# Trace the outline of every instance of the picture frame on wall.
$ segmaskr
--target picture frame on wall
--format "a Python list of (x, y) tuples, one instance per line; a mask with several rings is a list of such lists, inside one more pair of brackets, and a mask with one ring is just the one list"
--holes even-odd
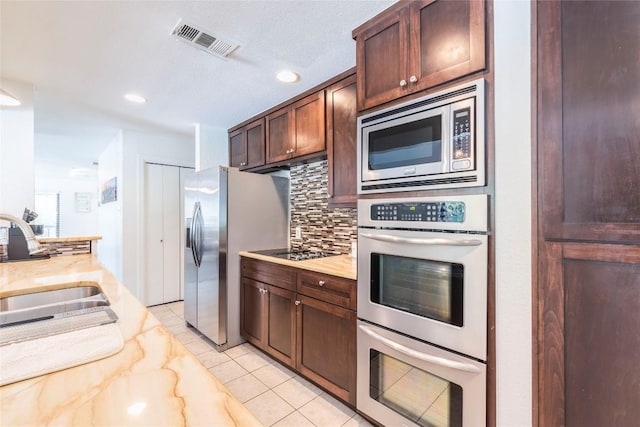
[(111, 203), (117, 201), (117, 177), (113, 177), (102, 184), (101, 189), (101, 204)]

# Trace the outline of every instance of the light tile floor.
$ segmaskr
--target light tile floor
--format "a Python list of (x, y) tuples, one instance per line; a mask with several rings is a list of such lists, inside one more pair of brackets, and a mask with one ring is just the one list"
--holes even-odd
[(372, 425), (348, 407), (303, 378), (278, 363), (247, 343), (231, 348), (219, 354), (209, 342), (196, 330), (186, 325), (183, 316), (183, 302), (176, 302), (148, 308), (203, 364), (215, 376), (266, 426), (285, 427), (289, 426), (302, 427), (333, 427), (343, 426), (347, 427), (370, 426)]

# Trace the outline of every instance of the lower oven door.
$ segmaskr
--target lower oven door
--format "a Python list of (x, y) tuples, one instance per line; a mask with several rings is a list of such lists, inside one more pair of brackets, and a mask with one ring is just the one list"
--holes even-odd
[(358, 317), (362, 319), (481, 360), (486, 360), (487, 288), (487, 235), (381, 229), (361, 229), (359, 233), (358, 252)]
[(486, 368), (484, 364), (362, 321), (358, 321), (357, 342), (357, 409), (384, 426), (473, 427), (486, 425)]

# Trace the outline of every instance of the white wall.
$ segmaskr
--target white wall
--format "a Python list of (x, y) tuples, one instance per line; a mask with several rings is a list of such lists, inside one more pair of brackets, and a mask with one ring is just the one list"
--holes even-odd
[[(36, 190), (37, 193), (60, 193), (60, 237), (81, 236), (87, 236), (100, 235), (98, 207), (98, 177), (91, 178), (52, 178), (39, 180)], [(90, 212), (76, 212), (75, 193), (91, 193), (90, 208)], [(38, 224), (38, 218), (33, 222)]]
[(34, 123), (33, 86), (3, 79), (0, 86), (21, 101), (22, 105), (15, 107), (0, 107), (0, 212), (8, 213), (21, 218), (25, 207), (34, 209)]
[(100, 187), (107, 181), (113, 177), (117, 177), (117, 201), (100, 205), (98, 212), (99, 234), (103, 238), (98, 241), (98, 257), (101, 263), (117, 278), (122, 282), (123, 276), (123, 194), (123, 145), (122, 134), (119, 133), (100, 156), (99, 161), (98, 182)]
[(496, 199), (496, 314), (497, 380), (497, 425), (508, 427), (528, 426), (532, 424), (532, 371), (531, 278), (532, 234), (531, 219), (531, 137), (531, 2), (498, 0), (494, 4), (495, 93)]
[(137, 131), (124, 129), (122, 134), (123, 138), (123, 232), (123, 274), (121, 280), (141, 301), (144, 294), (142, 288), (144, 269), (144, 254), (142, 249), (144, 245), (144, 161), (165, 164), (194, 167), (194, 137), (158, 131)]
[(195, 164), (196, 170), (203, 170), (212, 167), (216, 167), (220, 165), (225, 166), (229, 164), (228, 141), (228, 133), (226, 129), (213, 127), (200, 124), (195, 124)]

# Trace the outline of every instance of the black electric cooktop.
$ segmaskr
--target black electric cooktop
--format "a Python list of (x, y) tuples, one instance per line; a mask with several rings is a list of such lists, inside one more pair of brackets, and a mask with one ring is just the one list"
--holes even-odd
[(276, 257), (293, 261), (298, 261), (321, 258), (328, 256), (328, 255), (322, 252), (313, 251), (307, 250), (293, 250), (284, 248), (282, 249), (272, 249), (266, 250), (250, 251), (253, 253)]

